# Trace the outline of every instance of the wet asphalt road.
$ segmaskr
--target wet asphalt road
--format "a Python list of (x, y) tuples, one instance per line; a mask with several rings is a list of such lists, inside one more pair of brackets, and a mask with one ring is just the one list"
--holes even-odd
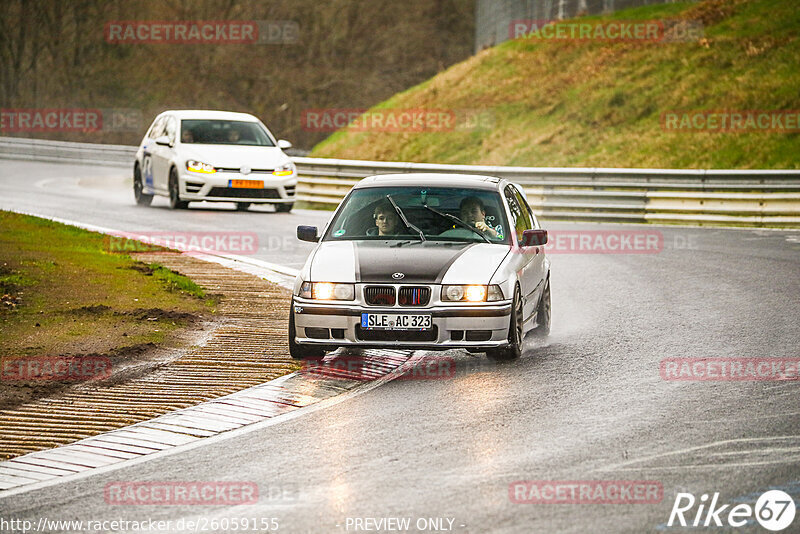
[[(732, 230), (646, 227), (663, 233), (664, 250), (656, 254), (552, 254), (553, 331), (546, 340), (532, 339), (522, 359), (499, 365), (482, 356), (459, 352), (414, 354), (418, 358), (453, 357), (456, 374), (440, 380), (398, 380), (321, 410), (253, 432), (152, 461), (0, 500), (0, 518), (79, 520), (170, 520), (176, 533), (178, 520), (249, 519), (276, 518), (279, 532), (365, 532), (376, 524), (355, 519), (410, 518), (410, 532), (617, 532), (698, 531), (666, 526), (677, 492), (719, 494), (720, 503), (751, 503), (766, 489), (780, 488), (800, 503), (800, 381), (670, 381), (660, 378), (659, 363), (662, 359), (711, 357), (800, 358), (800, 231)], [(258, 232), (260, 259), (299, 268), (311, 247), (293, 239), (296, 224), (324, 224), (330, 213), (306, 211), (284, 214), (233, 211), (217, 208), (170, 211), (162, 198), (151, 208), (136, 208), (121, 169), (71, 166), (3, 160), (0, 172), (0, 206), (128, 231), (242, 230)], [(253, 481), (260, 487), (258, 504), (237, 506), (114, 506), (104, 502), (103, 487), (116, 481), (199, 481)], [(649, 480), (663, 485), (663, 500), (650, 504), (517, 504), (509, 498), (509, 484), (521, 480), (560, 481)], [(579, 225), (559, 223), (547, 229), (576, 230), (642, 229), (609, 225)], [(708, 529), (717, 532), (767, 532), (756, 523), (737, 529)], [(800, 517), (784, 532), (800, 532)], [(685, 517), (693, 521), (697, 506)]]

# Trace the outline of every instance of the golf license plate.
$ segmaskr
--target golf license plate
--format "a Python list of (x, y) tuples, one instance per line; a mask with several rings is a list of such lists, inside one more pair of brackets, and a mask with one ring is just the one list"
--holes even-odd
[(430, 314), (392, 314), (370, 313), (361, 313), (361, 327), (365, 329), (402, 330), (429, 330), (432, 326), (432, 319)]
[(264, 184), (263, 180), (252, 180), (234, 179), (229, 181), (229, 187), (236, 188), (263, 188)]

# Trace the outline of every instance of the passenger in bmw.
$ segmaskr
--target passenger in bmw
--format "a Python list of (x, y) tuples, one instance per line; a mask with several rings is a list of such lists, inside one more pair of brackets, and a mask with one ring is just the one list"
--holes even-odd
[(486, 223), (485, 219), (486, 213), (484, 205), (481, 199), (475, 196), (464, 197), (460, 204), (460, 218), (465, 222), (479, 230), (489, 237), (497, 238), (497, 231)]
[(399, 234), (402, 226), (399, 216), (392, 205), (387, 201), (379, 203), (375, 208), (373, 216), (375, 221), (376, 228), (368, 230), (367, 234), (384, 236), (395, 235)]

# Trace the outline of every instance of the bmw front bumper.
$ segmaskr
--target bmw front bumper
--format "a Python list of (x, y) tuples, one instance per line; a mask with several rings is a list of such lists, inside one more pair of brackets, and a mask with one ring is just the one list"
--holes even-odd
[[(487, 349), (507, 345), (510, 318), (512, 305), (510, 300), (474, 305), (435, 305), (424, 307), (390, 307), (368, 306), (351, 302), (343, 303), (329, 301), (323, 302), (294, 296), (290, 313), (294, 313), (297, 343), (322, 346), (330, 349), (338, 347), (351, 346), (366, 348), (398, 348), (440, 350), (457, 348), (466, 349)], [(425, 330), (382, 330), (361, 328), (362, 313), (432, 315), (432, 328)]]

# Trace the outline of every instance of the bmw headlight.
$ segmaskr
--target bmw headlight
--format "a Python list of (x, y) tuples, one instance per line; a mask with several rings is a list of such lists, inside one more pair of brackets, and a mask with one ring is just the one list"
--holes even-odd
[(194, 172), (209, 174), (212, 174), (217, 172), (215, 168), (212, 165), (195, 160), (187, 160), (186, 165), (187, 170)]
[(442, 301), (448, 301), (459, 302), (457, 301), (472, 302), (497, 301), (504, 299), (501, 288), (497, 285), (444, 285), (442, 288)]
[(318, 300), (354, 300), (355, 296), (354, 284), (323, 282), (304, 282), (301, 286), (299, 296), (303, 298)]
[(272, 174), (275, 176), (288, 176), (294, 174), (296, 170), (296, 166), (291, 162), (287, 162), (275, 168)]

